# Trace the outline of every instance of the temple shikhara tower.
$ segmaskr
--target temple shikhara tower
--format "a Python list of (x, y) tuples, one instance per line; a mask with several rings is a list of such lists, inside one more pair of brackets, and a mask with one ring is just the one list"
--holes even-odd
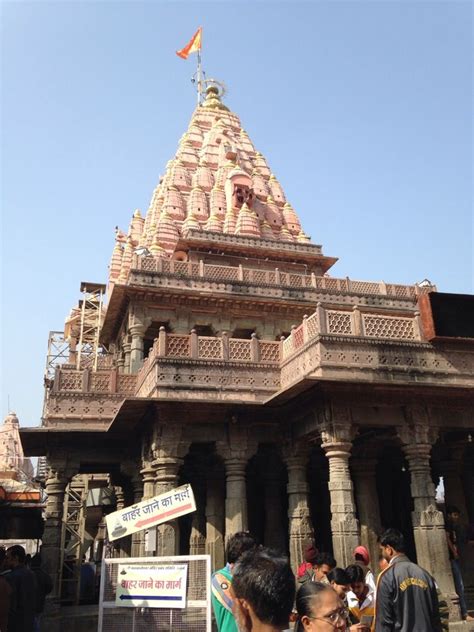
[[(64, 332), (51, 333), (42, 428), (20, 430), (26, 454), (47, 457), (47, 502), (43, 555), (56, 579), (56, 596), (61, 596), (65, 541), (62, 537), (65, 498), (95, 475), (115, 490), (115, 507), (127, 506), (188, 482), (193, 486), (198, 511), (157, 528), (156, 548), (147, 552), (143, 533), (120, 540), (107, 554), (121, 556), (211, 553), (214, 567), (223, 566), (225, 539), (236, 530), (251, 529), (263, 543), (287, 551), (295, 568), (302, 561), (304, 548), (312, 539), (321, 550), (332, 551), (340, 567), (350, 563), (354, 547), (362, 542), (371, 550), (374, 567), (378, 558), (376, 538), (383, 527), (397, 527), (407, 536), (410, 556), (432, 573), (457, 610), (442, 514), (435, 500), (435, 487), (443, 476), (446, 500), (461, 507), (463, 521), (474, 520), (473, 430), (474, 334), (462, 316), (472, 310), (471, 297), (438, 293), (429, 281), (412, 286), (334, 277), (331, 268), (338, 261), (308, 236), (280, 181), (238, 120), (223, 102), (218, 87), (210, 85), (152, 195), (147, 213), (134, 212), (127, 232), (117, 230), (107, 284), (82, 282), (82, 299), (68, 316)], [(97, 525), (91, 525), (87, 544), (97, 556), (104, 548), (103, 512), (98, 512)]]

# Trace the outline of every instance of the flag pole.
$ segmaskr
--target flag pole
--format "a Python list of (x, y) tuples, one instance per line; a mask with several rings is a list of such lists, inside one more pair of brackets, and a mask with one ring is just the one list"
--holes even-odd
[(197, 93), (198, 93), (197, 97), (197, 101), (198, 107), (201, 103), (202, 91), (202, 74), (201, 53), (201, 49), (197, 49)]

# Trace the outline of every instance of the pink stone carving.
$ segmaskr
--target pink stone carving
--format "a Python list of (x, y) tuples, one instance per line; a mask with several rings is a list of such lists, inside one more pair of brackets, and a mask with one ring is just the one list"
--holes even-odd
[(172, 186), (166, 191), (162, 209), (162, 215), (164, 213), (168, 214), (171, 218), (182, 222), (186, 216), (186, 208), (184, 200), (180, 192), (176, 187)]

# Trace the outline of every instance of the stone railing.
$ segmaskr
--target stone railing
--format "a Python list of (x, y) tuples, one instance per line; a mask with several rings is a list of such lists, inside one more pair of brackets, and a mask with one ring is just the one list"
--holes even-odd
[(132, 271), (144, 272), (175, 276), (179, 278), (204, 279), (210, 281), (236, 283), (245, 283), (261, 286), (267, 286), (286, 287), (296, 289), (313, 289), (335, 293), (340, 293), (364, 295), (378, 295), (401, 299), (414, 299), (417, 294), (433, 290), (434, 286), (421, 287), (414, 285), (389, 284), (384, 282), (374, 282), (358, 281), (347, 278), (335, 278), (327, 276), (317, 276), (313, 273), (309, 274), (293, 273), (279, 270), (278, 268), (267, 270), (260, 268), (248, 268), (241, 265), (233, 266), (207, 264), (202, 261), (197, 262), (179, 261), (168, 259), (134, 255), (131, 268)]
[(48, 427), (59, 426), (66, 421), (68, 428), (82, 428), (86, 426), (97, 428), (106, 428), (119, 409), (124, 399), (135, 394), (137, 375), (121, 374), (115, 369), (93, 371), (87, 368), (78, 370), (64, 365), (56, 369), (54, 379), (46, 388), (43, 416), (44, 422)]
[(117, 369), (102, 370), (94, 371), (87, 369), (81, 369), (79, 370), (61, 367), (57, 369), (51, 391), (53, 394), (63, 392), (75, 392), (95, 394), (110, 394), (128, 396), (135, 394), (137, 375), (125, 374), (119, 373)]
[(419, 313), (415, 312), (411, 315), (396, 316), (377, 313), (366, 313), (356, 307), (351, 310), (343, 310), (327, 309), (319, 304), (315, 313), (308, 317), (304, 316), (302, 324), (292, 329), (290, 336), (283, 341), (281, 354), (282, 360), (287, 359), (307, 343), (322, 334), (331, 334), (341, 336), (354, 336), (372, 339), (387, 339), (401, 341), (422, 341), (420, 328)]
[(281, 357), (281, 343), (277, 341), (263, 341), (258, 339), (255, 333), (250, 339), (243, 339), (231, 338), (224, 332), (218, 337), (198, 336), (194, 330), (188, 335), (170, 334), (162, 327), (137, 377), (136, 393), (140, 393), (142, 386), (149, 375), (152, 366), (161, 360), (188, 361), (221, 362), (245, 365), (258, 365), (263, 368), (268, 367), (278, 367)]
[(474, 389), (474, 353), (460, 349), (438, 349), (428, 342), (393, 339), (381, 340), (377, 338), (321, 334), (298, 349), (282, 361), (280, 369), (281, 388), (286, 389), (304, 379), (331, 380), (364, 383), (417, 384), (453, 386)]

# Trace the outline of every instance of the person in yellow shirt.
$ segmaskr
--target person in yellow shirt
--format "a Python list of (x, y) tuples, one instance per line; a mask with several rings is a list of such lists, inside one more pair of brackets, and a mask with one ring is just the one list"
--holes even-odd
[(349, 578), (352, 590), (347, 593), (347, 603), (353, 623), (360, 623), (364, 624), (372, 630), (374, 629), (375, 607), (375, 592), (372, 587), (365, 582), (364, 571), (360, 565), (353, 564), (346, 568), (346, 572)]

